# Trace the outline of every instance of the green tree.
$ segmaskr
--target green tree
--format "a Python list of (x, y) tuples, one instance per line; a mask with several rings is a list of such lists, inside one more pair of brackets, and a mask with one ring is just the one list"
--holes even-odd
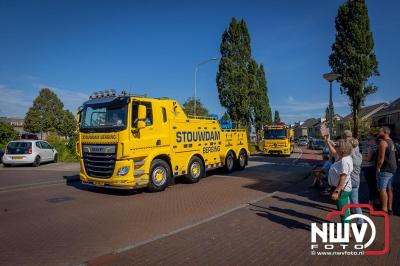
[(63, 117), (62, 121), (64, 121), (59, 125), (58, 129), (58, 133), (63, 136), (71, 137), (75, 135), (76, 134), (77, 126), (77, 121), (74, 115), (68, 110), (63, 110)]
[(264, 68), (261, 63), (257, 69), (256, 76), (256, 91), (251, 95), (253, 112), (254, 122), (254, 126), (257, 132), (263, 129), (266, 124), (272, 124), (272, 117), (267, 90), (267, 83)]
[[(375, 127), (372, 127), (372, 120), (371, 118), (367, 118), (363, 120), (360, 120), (359, 123), (359, 139), (366, 139), (368, 135), (377, 135), (379, 131), (379, 129)], [(351, 130), (353, 131), (354, 129), (354, 122), (352, 121), (347, 121), (344, 125), (344, 129)]]
[[(194, 105), (195, 101), (193, 97), (189, 97), (185, 102), (183, 105), (183, 109), (186, 114), (189, 115), (193, 115), (194, 113)], [(196, 115), (199, 116), (209, 116), (209, 111), (205, 108), (200, 100), (200, 99), (197, 98), (196, 101)]]
[(15, 131), (11, 125), (5, 122), (0, 119), (0, 148), (4, 147), (9, 141), (15, 140), (19, 138), (19, 135), (17, 131)]
[(353, 114), (353, 135), (358, 138), (359, 120), (359, 114), (361, 107), (364, 103), (365, 99), (368, 95), (376, 92), (377, 88), (372, 83), (368, 83), (368, 79), (372, 76), (378, 76), (378, 62), (374, 50), (374, 42), (372, 33), (370, 30), (370, 24), (367, 7), (364, 0), (349, 0), (340, 6), (335, 20), (336, 36), (335, 42), (332, 46), (332, 53), (329, 58), (329, 64), (334, 72), (341, 74), (339, 81), (341, 85), (341, 92), (347, 94), (350, 100), (350, 104)]
[[(221, 105), (226, 108), (229, 115), (236, 127), (247, 127), (251, 124), (250, 115), (250, 103), (249, 78), (248, 69), (251, 59), (250, 36), (245, 22), (243, 19), (239, 21), (232, 17), (229, 27), (222, 33), (222, 41), (220, 46), (221, 58), (217, 75), (216, 80)], [(255, 82), (253, 78), (251, 81)]]
[(275, 110), (274, 117), (274, 124), (276, 124), (280, 122), (281, 122), (280, 115), (278, 110)]
[(31, 106), (26, 114), (24, 121), (24, 130), (32, 133), (49, 132), (55, 132), (60, 135), (65, 136), (71, 136), (76, 128), (76, 121), (71, 112), (63, 109), (64, 105), (54, 92), (47, 88), (41, 89), (37, 98), (33, 101), (33, 105)]

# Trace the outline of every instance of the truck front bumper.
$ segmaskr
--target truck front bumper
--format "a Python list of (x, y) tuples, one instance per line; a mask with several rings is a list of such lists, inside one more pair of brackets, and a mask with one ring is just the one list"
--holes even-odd
[[(85, 166), (83, 161), (81, 158), (80, 163), (80, 179), (82, 182), (82, 184), (99, 187), (113, 188), (118, 189), (133, 189), (141, 187), (147, 186), (148, 182), (148, 178), (142, 178), (146, 176), (143, 171), (139, 175), (135, 176), (138, 172), (134, 170), (134, 164), (132, 160), (120, 160), (115, 162), (114, 170), (112, 176), (108, 178), (104, 178), (94, 177), (88, 175), (85, 170)], [(125, 167), (129, 167), (129, 171), (123, 175), (118, 175), (119, 170)]]
[(264, 152), (265, 155), (290, 155), (291, 153), (289, 148), (280, 149), (272, 148), (264, 148), (263, 152)]

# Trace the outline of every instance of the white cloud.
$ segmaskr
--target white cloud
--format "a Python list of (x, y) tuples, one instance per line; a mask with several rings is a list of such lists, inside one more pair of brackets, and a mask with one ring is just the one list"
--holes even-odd
[[(301, 100), (297, 100), (293, 97), (291, 96), (290, 95), (284, 103), (276, 104), (272, 105), (273, 110), (274, 109), (278, 109), (278, 110), (282, 109), (282, 112), (289, 113), (293, 112), (294, 113), (308, 111), (319, 111), (324, 112), (329, 103), (325, 100), (311, 100), (307, 101)], [(339, 108), (343, 107), (348, 106), (348, 103), (344, 101), (335, 101), (334, 104), (335, 108)]]
[[(326, 99), (322, 100), (316, 99), (312, 99), (311, 100), (312, 96), (310, 96), (310, 100), (298, 100), (292, 96), (288, 96), (286, 100), (282, 103), (272, 105), (272, 110), (279, 110), (281, 118), (287, 123), (292, 123), (298, 121), (303, 121), (309, 118), (314, 117), (314, 118), (323, 117), (325, 114), (325, 110), (329, 103)], [(335, 111), (340, 113), (344, 108), (348, 107), (348, 104), (344, 97), (335, 101), (334, 103)]]
[[(282, 103), (272, 105), (272, 110), (279, 110), (280, 116), (284, 121), (288, 123), (292, 123), (298, 121), (303, 121), (309, 118), (314, 117), (314, 118), (323, 117), (325, 114), (325, 110), (329, 103), (326, 99), (322, 100), (314, 99), (306, 101), (307, 100), (298, 100), (292, 96), (288, 96), (286, 100)], [(343, 116), (347, 115), (351, 112), (348, 100), (346, 95), (342, 95), (338, 98), (334, 99), (334, 106), (335, 112)], [(366, 99), (365, 106), (366, 106), (388, 101), (373, 96)]]
[(12, 116), (23, 117), (28, 109), (32, 102), (30, 98), (30, 93), (26, 91), (18, 89), (10, 88), (4, 85), (0, 85), (0, 116)]
[(0, 116), (15, 117), (24, 117), (29, 108), (32, 104), (33, 100), (37, 97), (40, 88), (44, 88), (45, 87), (53, 90), (64, 104), (64, 108), (69, 109), (72, 113), (76, 112), (78, 107), (85, 101), (90, 97), (84, 93), (75, 91), (76, 90), (63, 89), (41, 84), (36, 84), (30, 89), (18, 89), (12, 88), (8, 86), (0, 84)]

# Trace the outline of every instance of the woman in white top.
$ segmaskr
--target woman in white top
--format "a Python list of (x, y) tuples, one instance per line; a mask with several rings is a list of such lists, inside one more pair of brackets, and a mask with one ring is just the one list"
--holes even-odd
[[(331, 167), (329, 171), (328, 181), (330, 186), (334, 188), (331, 198), (336, 201), (336, 204), (339, 211), (347, 204), (349, 204), (349, 197), (351, 194), (352, 187), (351, 180), (350, 176), (353, 170), (353, 162), (351, 156), (353, 148), (351, 142), (343, 139), (340, 139), (337, 143), (336, 150), (337, 160)], [(350, 215), (350, 211), (351, 210), (347, 209), (344, 215), (341, 216), (342, 223), (349, 223), (350, 221), (344, 220)]]

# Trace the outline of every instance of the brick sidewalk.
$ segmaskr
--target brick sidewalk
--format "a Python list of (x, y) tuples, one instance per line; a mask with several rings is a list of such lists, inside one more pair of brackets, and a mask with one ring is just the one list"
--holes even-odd
[[(313, 222), (322, 223), (327, 213), (336, 208), (328, 199), (320, 196), (317, 191), (308, 187), (312, 180), (308, 179), (289, 189), (276, 193), (270, 197), (258, 202), (236, 210), (215, 219), (186, 230), (159, 239), (118, 254), (107, 255), (93, 260), (88, 264), (95, 265), (156, 265), (246, 265), (250, 264), (257, 265), (308, 265), (312, 264), (345, 265), (369, 264), (382, 265), (394, 265), (399, 263), (400, 225), (398, 216), (391, 216), (391, 249), (389, 255), (376, 257), (358, 256), (310, 256), (310, 224)], [(383, 245), (383, 238), (378, 229), (376, 244), (372, 247), (378, 248)], [(375, 218), (374, 222), (378, 228), (383, 228), (383, 218)], [(363, 183), (361, 191), (365, 191), (365, 183)]]

